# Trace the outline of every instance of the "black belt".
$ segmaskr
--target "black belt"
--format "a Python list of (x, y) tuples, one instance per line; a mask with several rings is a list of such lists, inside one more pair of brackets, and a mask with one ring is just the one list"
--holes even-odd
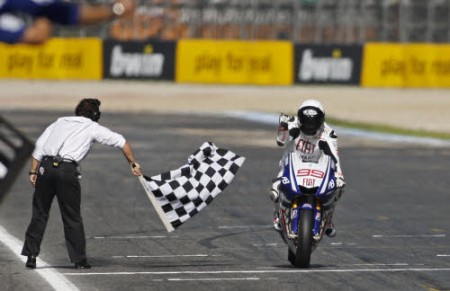
[(60, 158), (58, 158), (54, 156), (44, 156), (42, 160), (45, 161), (53, 161), (58, 160), (59, 162), (68, 163), (76, 165), (78, 165), (78, 164), (75, 160), (64, 158), (58, 157)]

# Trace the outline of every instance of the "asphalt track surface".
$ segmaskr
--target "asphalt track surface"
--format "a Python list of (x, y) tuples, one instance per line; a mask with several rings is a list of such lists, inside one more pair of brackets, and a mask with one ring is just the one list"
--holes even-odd
[[(347, 180), (346, 191), (335, 212), (335, 219), (338, 235), (333, 239), (325, 238), (313, 254), (311, 267), (305, 270), (293, 268), (287, 260), (287, 248), (276, 232), (271, 229), (272, 202), (268, 198), (267, 192), (282, 152), (274, 146), (274, 126), (230, 118), (199, 115), (115, 114), (103, 113), (101, 123), (124, 134), (133, 147), (146, 175), (150, 176), (183, 165), (188, 157), (203, 141), (211, 141), (246, 157), (246, 161), (233, 182), (211, 205), (173, 233), (166, 232), (137, 179), (132, 176), (120, 151), (97, 144), (82, 165), (82, 212), (86, 229), (88, 258), (93, 266), (91, 270), (77, 270), (69, 263), (58, 206), (54, 201), (40, 256), (48, 265), (29, 271), (24, 266), (23, 261), (4, 244), (5, 236), (0, 242), (0, 290), (52, 290), (52, 286), (38, 272), (48, 270), (60, 274), (79, 290), (444, 290), (450, 290), (450, 225), (448, 180), (450, 149), (364, 141), (341, 136), (341, 157)], [(27, 180), (27, 167), (0, 206), (0, 225), (7, 233), (21, 241), (31, 216), (32, 189)], [(70, 112), (47, 112), (7, 111), (0, 112), (34, 140), (47, 125), (60, 115), (70, 115)]]

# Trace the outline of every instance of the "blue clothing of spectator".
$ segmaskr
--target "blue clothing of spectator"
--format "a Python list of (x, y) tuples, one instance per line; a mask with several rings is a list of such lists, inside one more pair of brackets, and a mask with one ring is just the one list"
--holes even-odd
[(47, 17), (50, 21), (64, 25), (73, 25), (78, 24), (79, 14), (79, 4), (64, 2), (60, 0), (0, 0), (0, 42), (15, 43), (19, 42), (26, 30), (26, 25), (24, 21), (13, 14), (19, 12), (26, 13), (35, 17)]

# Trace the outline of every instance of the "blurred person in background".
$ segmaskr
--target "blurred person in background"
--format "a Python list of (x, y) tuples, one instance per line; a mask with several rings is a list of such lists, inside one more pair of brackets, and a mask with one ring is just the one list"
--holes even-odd
[[(98, 4), (100, 5), (71, 3), (60, 0), (0, 0), (0, 42), (4, 42), (12, 44), (16, 43), (39, 44), (43, 43), (51, 37), (53, 23), (64, 25), (85, 25), (96, 24), (115, 19), (129, 17), (134, 14), (135, 8), (135, 0), (116, 0), (110, 4)], [(27, 26), (24, 20), (13, 14), (16, 13), (25, 13), (34, 17), (33, 23)]]
[(66, 244), (70, 259), (77, 269), (87, 269), (91, 267), (86, 258), (86, 242), (83, 222), (80, 209), (81, 203), (80, 173), (79, 162), (85, 158), (94, 144), (99, 143), (121, 149), (131, 168), (131, 172), (138, 177), (142, 174), (139, 164), (136, 163), (131, 146), (122, 135), (114, 132), (98, 123), (101, 113), (99, 108), (101, 103), (98, 99), (82, 99), (75, 109), (75, 116), (68, 116), (60, 118), (46, 128), (36, 142), (36, 146), (32, 154), (31, 168), (29, 174), (29, 180), (35, 188), (33, 198), (32, 218), (26, 232), (22, 255), (27, 256), (26, 267), (34, 269), (36, 265), (36, 258), (40, 252), (40, 248), (46, 227), (52, 202), (56, 195), (63, 221)]

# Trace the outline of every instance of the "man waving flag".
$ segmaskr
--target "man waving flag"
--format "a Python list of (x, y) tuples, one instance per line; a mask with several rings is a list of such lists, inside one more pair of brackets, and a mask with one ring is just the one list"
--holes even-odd
[(188, 158), (188, 163), (175, 170), (169, 171), (152, 177), (142, 176), (140, 178), (142, 184), (157, 212), (164, 224), (169, 233), (181, 225), (211, 203), (215, 197), (219, 194), (229, 185), (246, 159), (228, 150), (219, 148), (210, 142), (206, 142)]

